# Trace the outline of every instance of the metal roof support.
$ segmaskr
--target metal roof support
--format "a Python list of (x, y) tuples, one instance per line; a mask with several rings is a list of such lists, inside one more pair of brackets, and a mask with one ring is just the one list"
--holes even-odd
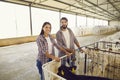
[(114, 17), (119, 17), (117, 16), (104, 9), (100, 7), (96, 4), (95, 4), (88, 0), (84, 0), (87, 2), (100, 9), (108, 13), (113, 16), (114, 15)]
[(100, 16), (105, 16), (100, 14), (99, 14), (95, 12), (89, 11), (91, 10), (84, 9), (80, 7), (72, 5), (73, 4), (66, 3), (62, 1), (58, 0), (53, 0), (64, 4), (71, 6), (75, 7), (75, 8), (83, 10), (91, 13), (96, 14)]
[[(37, 0), (33, 0), (32, 4), (33, 3), (37, 2), (35, 1)], [(40, 1), (41, 1), (42, 0), (40, 0)]]
[(119, 20), (120, 22), (120, 17), (116, 18), (114, 18), (108, 21), (116, 20)]
[(29, 9), (30, 21), (30, 27), (31, 37), (33, 34), (32, 23), (32, 19), (31, 8), (31, 2), (29, 5)]
[[(96, 9), (85, 4), (84, 3), (77, 0), (75, 0), (78, 4), (89, 8), (95, 11), (96, 11)], [(102, 13), (102, 11), (97, 10), (97, 12), (104, 14), (103, 16), (110, 19), (110, 17), (113, 18), (112, 16), (105, 13)], [(106, 17), (106, 15), (107, 15), (107, 16)]]
[[(92, 17), (96, 17), (95, 16), (87, 15), (88, 14), (83, 14), (78, 12), (74, 12), (72, 11), (66, 10), (59, 8), (54, 7), (42, 4), (36, 3), (34, 4), (38, 5), (43, 6), (50, 8), (56, 9), (57, 10), (58, 10), (62, 11), (60, 12), (65, 11), (78, 14), (84, 15)], [(29, 3), (31, 2), (27, 1), (25, 1)], [(97, 19), (101, 19), (103, 18), (99, 18)], [(34, 7), (36, 6), (31, 5)], [(104, 18), (104, 20), (105, 20), (105, 19)]]
[(47, 0), (39, 0), (39, 3), (46, 2), (44, 1), (49, 1)]
[[(43, 4), (37, 3), (33, 3), (35, 4), (31, 5), (31, 7), (41, 8), (43, 9), (47, 9), (48, 7), (48, 10), (58, 11), (59, 13), (59, 10), (62, 12), (66, 11), (72, 13), (83, 15), (85, 15), (91, 17), (96, 17), (94, 16), (82, 13), (72, 11), (68, 10), (66, 10), (59, 8), (54, 7)], [(30, 1), (22, 0), (18, 2), (8, 1), (2, 1), (5, 2), (12, 3), (22, 5), (29, 6), (29, 4), (33, 2)], [(106, 20), (111, 20), (109, 19), (97, 17), (95, 18)], [(23, 3), (24, 4), (21, 3), (22, 1)], [(44, 7), (45, 7), (47, 8), (42, 8)]]
[(107, 0), (116, 10), (117, 11), (120, 13), (119, 9), (117, 9), (117, 7), (109, 0)]
[(97, 5), (100, 5), (98, 6), (103, 5), (105, 5), (109, 2), (106, 1)]

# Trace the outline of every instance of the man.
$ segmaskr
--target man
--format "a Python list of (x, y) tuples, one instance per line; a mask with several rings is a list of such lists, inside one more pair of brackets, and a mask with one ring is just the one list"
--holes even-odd
[[(72, 56), (67, 59), (63, 59), (62, 61), (62, 65), (66, 65), (66, 62), (68, 62), (70, 66), (70, 67), (75, 66), (75, 53), (74, 55), (75, 51), (75, 49), (74, 42), (76, 44), (79, 49), (80, 49), (80, 47), (79, 43), (73, 33), (71, 29), (69, 28), (68, 27), (68, 19), (66, 17), (62, 17), (60, 21), (61, 27), (60, 25), (60, 30), (57, 32), (56, 37), (57, 43), (66, 50), (71, 53), (74, 53), (71, 55)], [(66, 54), (64, 52), (60, 51), (59, 53), (59, 57), (63, 56)]]

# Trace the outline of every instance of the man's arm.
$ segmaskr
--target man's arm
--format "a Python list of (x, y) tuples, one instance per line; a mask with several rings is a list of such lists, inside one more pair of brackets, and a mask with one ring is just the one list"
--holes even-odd
[(75, 42), (76, 45), (79, 49), (80, 47), (79, 42)]
[(56, 37), (57, 42), (60, 47), (64, 48), (67, 52), (72, 53), (75, 51), (73, 50), (72, 50), (66, 47), (62, 44), (62, 41), (61, 36), (59, 32), (57, 32)]
[(74, 42), (79, 49), (80, 47), (79, 43), (71, 29), (70, 30), (70, 31), (73, 36)]
[(54, 45), (58, 50), (63, 51), (66, 55), (70, 56), (71, 54), (66, 50), (58, 44), (56, 42), (52, 37), (52, 41)]
[(79, 43), (75, 36), (74, 35), (75, 39), (74, 42), (78, 48), (79, 50), (79, 51), (83, 52), (85, 51), (81, 48)]
[(79, 50), (80, 51), (84, 52), (83, 51), (82, 48), (81, 48), (79, 43), (74, 34), (72, 31), (73, 30), (70, 30), (72, 34), (74, 39), (74, 43), (75, 43)]

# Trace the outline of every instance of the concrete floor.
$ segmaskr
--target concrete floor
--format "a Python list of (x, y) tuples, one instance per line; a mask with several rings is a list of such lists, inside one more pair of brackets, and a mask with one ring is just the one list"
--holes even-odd
[[(9, 46), (5, 47), (0, 47), (0, 80), (39, 80), (39, 74), (36, 67), (36, 58), (38, 51), (37, 52), (37, 47), (36, 42), (30, 42), (32, 43), (27, 43), (16, 45)], [(81, 46), (87, 45), (88, 44), (93, 43), (104, 37), (108, 36), (106, 35), (102, 36), (91, 36), (81, 37), (77, 37), (78, 41), (79, 41)]]

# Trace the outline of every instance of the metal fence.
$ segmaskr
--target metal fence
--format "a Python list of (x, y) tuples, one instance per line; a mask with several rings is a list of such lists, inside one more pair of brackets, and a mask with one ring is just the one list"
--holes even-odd
[[(92, 76), (104, 77), (114, 80), (120, 80), (120, 43), (109, 42), (101, 41), (99, 42), (98, 42), (82, 47), (83, 49), (84, 47), (85, 52), (83, 53), (79, 52), (79, 50), (76, 50), (75, 55), (76, 53), (76, 59), (75, 63), (77, 67), (75, 74), (77, 75), (81, 75)], [(66, 80), (66, 79), (57, 75), (58, 70), (59, 66), (60, 68), (61, 62), (52, 61), (47, 63), (42, 66), (44, 72), (45, 80)], [(62, 58), (60, 59), (67, 58), (67, 56), (62, 56), (64, 57), (60, 57)]]

